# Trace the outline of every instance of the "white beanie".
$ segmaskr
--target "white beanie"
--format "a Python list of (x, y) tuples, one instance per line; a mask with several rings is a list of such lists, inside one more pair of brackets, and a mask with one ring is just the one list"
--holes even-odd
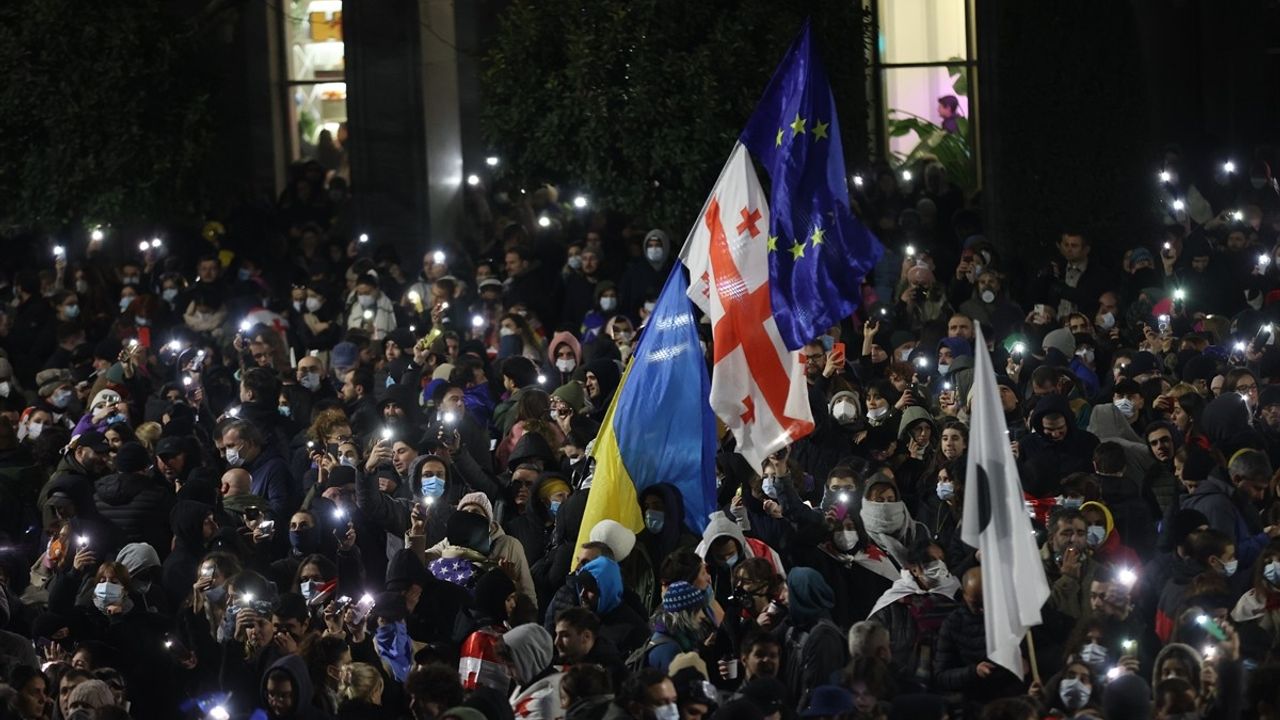
[(602, 542), (609, 545), (613, 553), (613, 559), (620, 563), (628, 557), (634, 548), (636, 541), (636, 534), (615, 520), (607, 519), (598, 522), (590, 531), (589, 538), (591, 542)]

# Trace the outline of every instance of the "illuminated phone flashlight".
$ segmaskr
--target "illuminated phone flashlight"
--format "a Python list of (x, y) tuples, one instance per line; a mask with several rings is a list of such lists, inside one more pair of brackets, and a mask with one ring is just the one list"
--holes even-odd
[(180, 341), (176, 340), (172, 340), (168, 345), (169, 350), (176, 352), (180, 351), (182, 349), (182, 345)]
[(546, 376), (541, 374), (540, 373), (537, 377), (537, 383), (541, 385), (545, 384), (546, 382)]
[(1234, 344), (1234, 348), (1235, 352), (1239, 353), (1243, 353), (1246, 349), (1246, 343), (1242, 341), (1239, 341)]
[(1025, 343), (1020, 342), (1016, 342), (1013, 347), (1013, 352), (1016, 354), (1024, 354), (1026, 349)]
[(151, 249), (159, 249), (163, 244), (161, 238), (155, 237), (157, 238), (152, 238), (151, 243)]
[(369, 242), (369, 235), (366, 233), (361, 233), (358, 238), (358, 241), (363, 244)]
[(139, 250), (144, 253), (150, 249), (151, 245), (149, 241), (144, 240), (139, 243)]
[(362, 315), (364, 320), (371, 320), (374, 316), (374, 311), (367, 309), (364, 310)]
[(1167, 183), (1171, 182), (1172, 178), (1171, 173), (1166, 170), (1161, 170), (1158, 174), (1159, 181), (1163, 183)]
[(447, 302), (442, 302), (440, 306), (442, 311), (443, 310), (448, 310), (450, 306), (451, 305)]
[(912, 180), (912, 175), (911, 171), (907, 170), (903, 170), (901, 174), (902, 181), (909, 182)]
[(1121, 644), (1122, 650), (1126, 652), (1131, 652), (1135, 649), (1136, 645), (1135, 641), (1131, 639), (1124, 639)]
[(582, 195), (577, 195), (573, 200), (573, 206), (577, 209), (581, 210), (587, 208), (588, 204), (588, 198)]
[(909, 244), (905, 249), (907, 257), (912, 257), (916, 254), (916, 250), (914, 246)]
[(89, 536), (85, 535), (81, 535), (77, 537), (78, 544), (82, 547), (87, 546), (90, 541)]
[(1168, 324), (1169, 320), (1169, 316), (1167, 314), (1163, 314), (1157, 317), (1160, 324)]
[(1120, 667), (1116, 666), (1111, 668), (1107, 671), (1106, 676), (1108, 680), (1114, 680), (1120, 677), (1122, 672)]
[(1258, 265), (1264, 267), (1270, 264), (1271, 260), (1270, 255), (1263, 253), (1258, 255)]
[(241, 601), (246, 604), (250, 604), (254, 602), (255, 596), (253, 593), (245, 593), (239, 597)]
[(1173, 296), (1175, 300), (1180, 302), (1185, 299), (1185, 292), (1182, 288), (1178, 288), (1174, 290)]
[(346, 514), (344, 510), (340, 507), (333, 510), (333, 518), (336, 520), (341, 520), (345, 518)]
[(230, 713), (223, 705), (217, 705), (210, 709), (208, 716), (208, 720), (230, 720)]
[(928, 367), (929, 363), (927, 358), (923, 357), (918, 357), (915, 362), (917, 367), (923, 369)]
[(438, 250), (433, 253), (433, 262), (437, 264), (444, 264), (446, 260), (446, 254), (442, 251)]
[(102, 241), (105, 237), (104, 231), (100, 228), (96, 228), (91, 231), (90, 236), (91, 241), (98, 242)]
[(841, 492), (838, 496), (838, 501), (842, 504), (847, 504), (850, 502), (851, 498), (850, 494), (847, 492)]
[(416, 291), (410, 291), (408, 294), (408, 298), (411, 302), (415, 304), (419, 304), (421, 300), (420, 294)]
[(423, 504), (429, 507), (432, 506), (436, 502), (436, 498), (432, 496), (427, 496), (423, 495)]
[(55, 245), (53, 248), (53, 255), (56, 257), (61, 257), (65, 255), (65, 247), (61, 245)]
[(485, 323), (483, 316), (477, 314), (472, 317), (472, 326), (477, 329), (482, 327)]
[(252, 325), (250, 321), (246, 319), (240, 325), (240, 333), (247, 333), (251, 329)]
[(852, 179), (853, 183), (856, 187), (861, 188), (864, 186), (864, 182), (863, 178), (859, 175), (855, 174)]
[(416, 326), (411, 324), (409, 327), (411, 333), (416, 333)]
[(307, 448), (310, 449), (314, 449), (315, 447), (315, 442), (313, 441), (308, 441), (307, 444)]
[(1122, 568), (1117, 575), (1118, 582), (1126, 587), (1131, 587), (1137, 582), (1137, 575), (1131, 568)]
[(480, 183), (480, 179), (478, 175), (474, 174), (467, 175), (466, 181), (469, 186), (478, 186)]
[(1182, 211), (1185, 207), (1185, 202), (1181, 199), (1175, 199), (1172, 204), (1173, 209), (1176, 211)]
[(166, 649), (171, 649), (173, 646), (173, 641), (171, 640), (165, 640), (163, 644)]
[(543, 215), (538, 218), (537, 223), (539, 227), (546, 228), (551, 225), (551, 220), (547, 215)]
[(1223, 163), (1222, 168), (1225, 173), (1229, 174), (1233, 174), (1237, 168), (1232, 160), (1228, 160)]
[(128, 344), (130, 348), (135, 348), (139, 345), (139, 341), (135, 338), (131, 338)]
[(1164, 242), (1163, 245), (1163, 250), (1167, 251), (1172, 249), (1172, 246), (1170, 242)]
[(495, 167), (499, 165), (500, 161), (499, 157), (495, 156), (488, 156), (485, 161), (487, 166), (491, 167)]
[(389, 440), (395, 435), (392, 429), (388, 427), (384, 427), (381, 432), (381, 437), (384, 441)]
[(239, 406), (228, 409), (227, 414), (234, 418), (238, 418), (240, 411)]
[(1232, 219), (1237, 222), (1240, 222), (1244, 220), (1244, 214), (1241, 210), (1236, 210), (1232, 212)]
[(193, 381), (191, 377), (185, 376), (182, 381), (184, 386), (189, 387)]
[(886, 308), (880, 308), (879, 313), (880, 311), (880, 315), (885, 316), (888, 314)]
[(1205, 660), (1214, 660), (1216, 655), (1216, 647), (1210, 645), (1206, 645), (1203, 649), (1202, 654)]

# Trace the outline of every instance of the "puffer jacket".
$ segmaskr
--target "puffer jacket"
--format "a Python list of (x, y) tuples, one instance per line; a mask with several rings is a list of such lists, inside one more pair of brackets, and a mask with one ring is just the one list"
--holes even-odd
[[(1062, 478), (1074, 472), (1093, 472), (1092, 458), (1094, 449), (1099, 445), (1097, 437), (1085, 430), (1080, 430), (1073, 421), (1076, 416), (1065, 397), (1050, 394), (1038, 402), (1030, 420), (1031, 433), (1022, 439), (1021, 446), (1030, 474), (1022, 478), (1024, 491), (1036, 497), (1046, 497), (1060, 494)], [(1043, 434), (1043, 419), (1047, 414), (1060, 414), (1067, 419), (1066, 436), (1058, 442), (1051, 441)]]
[(977, 664), (986, 660), (988, 655), (985, 641), (984, 616), (973, 612), (963, 603), (946, 617), (939, 631), (935, 657), (933, 662), (934, 686), (937, 690), (948, 692), (963, 692), (967, 699), (984, 701), (1019, 693), (1020, 683), (1016, 677), (1002, 668), (985, 678), (980, 678), (976, 672)]
[(120, 530), (123, 541), (127, 543), (144, 542), (159, 550), (167, 553), (172, 537), (167, 520), (175, 501), (174, 494), (166, 482), (153, 476), (137, 473), (115, 473), (99, 479), (95, 482), (94, 501), (99, 513)]

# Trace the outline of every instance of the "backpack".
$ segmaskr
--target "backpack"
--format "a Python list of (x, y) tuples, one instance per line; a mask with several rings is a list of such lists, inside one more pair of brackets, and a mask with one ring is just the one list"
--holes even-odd
[(642, 646), (631, 653), (625, 660), (625, 666), (628, 673), (634, 673), (647, 667), (647, 658), (651, 650), (661, 645), (674, 643), (676, 641), (665, 635), (656, 635), (650, 637), (648, 641)]

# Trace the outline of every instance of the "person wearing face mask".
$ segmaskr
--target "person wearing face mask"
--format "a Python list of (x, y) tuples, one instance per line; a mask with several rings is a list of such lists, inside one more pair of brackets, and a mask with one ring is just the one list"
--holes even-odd
[(946, 563), (957, 573), (962, 574), (975, 562), (972, 550), (959, 539), (964, 503), (965, 481), (965, 458), (963, 456), (945, 464), (935, 473), (934, 493), (922, 495), (917, 515), (922, 523), (929, 529), (930, 536), (934, 542), (944, 549)]
[(692, 549), (698, 545), (698, 538), (686, 527), (683, 497), (675, 486), (669, 483), (657, 483), (646, 488), (640, 494), (639, 501), (645, 526), (636, 536), (639, 549), (654, 565), (660, 564), (662, 560), (680, 549)]
[(672, 263), (669, 238), (666, 232), (660, 229), (652, 229), (645, 236), (642, 242), (642, 252), (641, 257), (634, 258), (624, 272), (619, 285), (619, 310), (628, 316), (637, 317), (641, 306), (647, 296), (657, 294), (668, 276)]
[(747, 538), (737, 523), (723, 512), (712, 513), (702, 538), (694, 552), (705, 561), (717, 599), (722, 605), (733, 591), (731, 570), (741, 561), (753, 557), (762, 557), (770, 561), (778, 575), (784, 574), (782, 560), (776, 551), (763, 541), (753, 537)]
[(815, 477), (826, 477), (848, 454), (848, 449), (860, 435), (865, 433), (866, 425), (863, 402), (859, 393), (853, 390), (842, 390), (833, 394), (826, 408), (826, 416), (815, 416), (816, 424), (814, 432), (795, 442), (793, 457), (803, 470)]
[(1059, 675), (1050, 679), (1044, 688), (1041, 700), (1045, 707), (1063, 713), (1064, 716), (1071, 717), (1082, 711), (1091, 709), (1096, 712), (1100, 707), (1100, 692), (1095, 693), (1096, 679), (1092, 671), (1087, 664), (1077, 658), (1073, 658)]
[(1268, 639), (1267, 647), (1274, 645), (1280, 638), (1280, 546), (1271, 545), (1265, 550), (1254, 565), (1251, 586), (1237, 601), (1231, 613), (1231, 619), (1243, 637), (1264, 637)]
[(380, 288), (378, 277), (369, 271), (357, 277), (354, 290), (347, 302), (347, 310), (344, 316), (345, 324), (348, 329), (362, 329), (368, 332), (372, 341), (383, 340), (397, 325), (394, 304)]
[(960, 583), (950, 572), (942, 558), (942, 549), (925, 539), (912, 545), (904, 556), (903, 566), (898, 579), (876, 602), (867, 619), (879, 623), (889, 631), (893, 664), (920, 677), (928, 677), (932, 672), (932, 659), (936, 654), (939, 628), (944, 618), (957, 609)]
[(518, 592), (537, 604), (537, 594), (523, 546), (518, 539), (507, 534), (493, 520), (493, 507), (487, 496), (480, 492), (472, 492), (463, 496), (458, 502), (458, 512), (481, 516), (488, 522), (489, 547), (485, 553), (453, 545), (448, 537), (430, 547), (424, 546), (425, 536), (415, 534), (416, 527), (412, 524), (405, 538), (405, 546), (418, 554), (428, 565), (436, 559), (465, 557), (482, 562), (500, 565), (509, 565), (515, 584), (512, 592)]
[(1009, 299), (1003, 288), (1003, 280), (1001, 275), (995, 268), (985, 267), (977, 274), (972, 296), (959, 305), (959, 312), (969, 317), (974, 322), (993, 329), (993, 333), (988, 337), (1003, 337), (1023, 322), (1026, 313), (1015, 303)]
[(0, 326), (0, 346), (13, 364), (17, 377), (28, 378), (34, 376), (48, 355), (48, 350), (42, 351), (32, 343), (32, 339), (40, 336), (44, 329), (54, 325), (54, 311), (40, 294), (40, 279), (36, 272), (28, 269), (18, 273), (14, 281), (17, 303), (8, 323)]
[(889, 556), (900, 568), (907, 563), (908, 549), (918, 542), (927, 538), (927, 528), (914, 520), (900, 496), (896, 483), (890, 478), (882, 474), (878, 474), (869, 479), (864, 490), (860, 514), (862, 523), (868, 534), (868, 539)]
[(822, 523), (802, 527), (798, 530), (796, 547), (792, 549), (793, 562), (799, 566), (811, 567), (819, 571), (831, 587), (837, 599), (831, 615), (837, 624), (844, 627), (865, 619), (877, 600), (899, 576), (899, 571), (891, 559), (867, 539), (867, 533), (860, 523), (854, 497), (841, 500), (841, 495), (852, 495), (844, 478), (834, 477), (828, 487), (838, 488), (829, 504), (824, 500), (825, 512)]
[(597, 340), (603, 332), (605, 325), (619, 313), (618, 289), (612, 281), (602, 280), (596, 284), (594, 291), (594, 305), (581, 318), (580, 336), (582, 343), (589, 346)]
[(561, 386), (573, 380), (574, 372), (581, 363), (582, 359), (581, 345), (573, 334), (567, 331), (562, 331), (554, 334), (548, 345), (548, 373), (555, 381), (549, 381), (550, 386)]
[(1113, 517), (1111, 509), (1104, 503), (1097, 501), (1090, 501), (1081, 504), (1080, 511), (1086, 522), (1086, 543), (1092, 556), (1098, 563), (1107, 564), (1113, 563), (1127, 567), (1138, 567), (1141, 561), (1139, 556), (1131, 547), (1124, 543), (1117, 522)]

